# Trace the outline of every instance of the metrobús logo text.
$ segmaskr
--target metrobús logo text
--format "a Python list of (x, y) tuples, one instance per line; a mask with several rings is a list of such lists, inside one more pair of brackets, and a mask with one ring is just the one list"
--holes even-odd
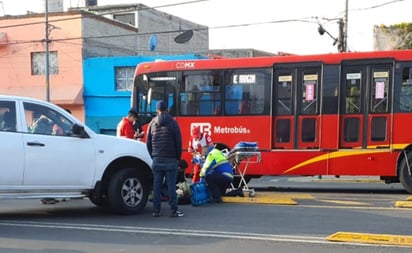
[(234, 126), (230, 127), (224, 126), (216, 126), (212, 129), (214, 130), (213, 133), (218, 134), (248, 134), (250, 133), (250, 129), (247, 128), (242, 126)]
[(248, 128), (241, 126), (216, 126), (212, 127), (211, 123), (205, 122), (195, 122), (190, 124), (190, 132), (194, 127), (199, 126), (200, 128), (202, 133), (207, 133), (210, 137), (214, 134), (250, 134), (251, 130)]

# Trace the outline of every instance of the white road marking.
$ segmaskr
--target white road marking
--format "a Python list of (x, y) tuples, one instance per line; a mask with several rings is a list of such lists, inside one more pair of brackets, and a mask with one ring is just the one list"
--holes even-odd
[(32, 222), (34, 221), (22, 221), (4, 220), (0, 222), (0, 226), (6, 226), (32, 228), (40, 228), (61, 229), (106, 232), (134, 233), (172, 235), (175, 236), (184, 236), (227, 239), (240, 239), (279, 242), (307, 243), (316, 244), (352, 245), (370, 247), (396, 247), (396, 246), (360, 244), (359, 243), (341, 242), (335, 242), (327, 241), (326, 237), (314, 236), (281, 235), (269, 234), (251, 233), (224, 231), (194, 230), (188, 229), (178, 229), (160, 228), (144, 227), (122, 226), (104, 225), (86, 224), (64, 223)]

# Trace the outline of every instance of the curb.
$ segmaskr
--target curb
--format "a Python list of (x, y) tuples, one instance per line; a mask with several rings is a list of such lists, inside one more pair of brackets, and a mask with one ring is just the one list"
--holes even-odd
[(412, 236), (399, 235), (381, 234), (354, 233), (348, 232), (338, 232), (334, 234), (327, 237), (327, 241), (344, 242), (350, 242), (359, 243), (372, 244), (389, 245), (408, 246), (412, 246)]

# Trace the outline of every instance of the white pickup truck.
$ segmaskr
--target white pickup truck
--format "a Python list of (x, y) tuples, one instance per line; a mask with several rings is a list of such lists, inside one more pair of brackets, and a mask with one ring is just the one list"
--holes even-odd
[(107, 208), (118, 214), (135, 214), (141, 212), (146, 206), (149, 194), (152, 189), (152, 175), (151, 165), (152, 161), (144, 143), (129, 139), (96, 134), (68, 112), (53, 104), (40, 100), (25, 97), (9, 96), (0, 95), (0, 199), (9, 198), (17, 199), (72, 198), (89, 198), (95, 205)]

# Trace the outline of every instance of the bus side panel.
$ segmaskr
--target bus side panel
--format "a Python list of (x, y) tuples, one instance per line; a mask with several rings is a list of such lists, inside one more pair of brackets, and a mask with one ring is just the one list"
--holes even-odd
[(200, 126), (202, 132), (208, 133), (211, 137), (214, 143), (222, 143), (226, 145), (231, 149), (239, 142), (243, 141), (250, 142), (257, 142), (259, 149), (266, 150), (270, 150), (271, 132), (271, 120), (269, 116), (228, 116), (224, 117), (220, 116), (209, 116), (205, 117), (197, 116), (193, 117), (187, 116), (189, 117), (179, 117), (177, 118), (182, 134), (183, 148), (186, 149), (190, 139), (191, 129), (194, 126)]
[[(188, 116), (184, 117), (181, 116), (176, 118), (182, 134), (183, 151), (182, 158), (189, 164), (185, 174), (191, 174), (193, 171), (192, 156), (187, 151), (188, 146), (191, 136), (191, 128), (195, 126), (200, 126), (202, 132), (208, 133), (211, 137), (213, 142), (226, 145), (229, 149), (233, 148), (239, 141), (257, 142), (260, 150), (270, 150), (271, 130), (271, 121), (269, 116), (245, 116), (241, 117), (237, 116), (228, 116), (224, 117), (220, 116), (209, 116), (205, 117), (197, 116), (192, 117)], [(260, 170), (262, 164), (254, 164), (250, 167), (255, 167), (250, 171), (255, 171), (256, 175), (270, 175), (268, 174), (261, 174), (264, 172)]]
[(408, 145), (412, 143), (411, 122), (412, 115), (409, 113), (398, 113), (393, 115), (393, 128), (394, 130), (391, 129), (392, 135), (392, 144), (395, 149), (402, 149), (406, 147)]
[(330, 168), (329, 175), (350, 175), (373, 176), (396, 176), (397, 172), (396, 163), (400, 152), (391, 152), (389, 149), (353, 150), (342, 150), (330, 153), (330, 162), (329, 166)]
[(325, 152), (306, 150), (273, 150), (275, 151), (261, 152), (262, 158), (261, 163), (250, 163), (246, 174), (261, 175), (324, 175), (327, 171), (327, 157)]
[(321, 144), (320, 146), (322, 150), (336, 150), (338, 149), (339, 141), (339, 130), (338, 132), (339, 126), (339, 116), (337, 115), (330, 114), (326, 114), (321, 116), (321, 123), (320, 138)]
[(345, 175), (375, 176), (397, 176), (396, 164), (399, 152), (391, 152), (387, 150), (371, 150), (367, 151), (363, 150), (342, 150), (334, 152), (304, 151), (282, 151), (262, 152), (262, 163), (250, 163), (246, 174), (257, 175), (304, 175), (308, 176), (313, 175), (337, 175), (341, 176)]

